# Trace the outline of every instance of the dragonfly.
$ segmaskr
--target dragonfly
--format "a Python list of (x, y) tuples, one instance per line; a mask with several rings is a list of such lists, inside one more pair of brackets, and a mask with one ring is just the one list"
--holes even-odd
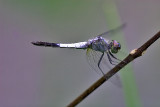
[[(88, 59), (91, 66), (93, 65), (93, 68), (97, 67), (104, 76), (105, 74), (100, 65), (101, 65), (103, 58), (104, 60), (104, 56), (106, 53), (109, 62), (111, 65), (115, 65), (119, 62), (122, 61), (114, 55), (120, 51), (121, 47), (121, 45), (118, 41), (114, 40), (109, 40), (104, 37), (107, 35), (112, 34), (119, 31), (120, 30), (125, 27), (125, 24), (122, 25), (114, 29), (108, 31), (101, 34), (100, 34), (94, 38), (83, 42), (71, 43), (54, 43), (38, 41), (34, 42), (31, 42), (33, 45), (40, 46), (56, 48), (70, 48), (79, 49), (88, 50), (86, 51), (87, 59)], [(99, 57), (95, 57), (97, 56), (97, 51), (100, 55)], [(89, 60), (93, 59), (92, 60), (92, 61)]]

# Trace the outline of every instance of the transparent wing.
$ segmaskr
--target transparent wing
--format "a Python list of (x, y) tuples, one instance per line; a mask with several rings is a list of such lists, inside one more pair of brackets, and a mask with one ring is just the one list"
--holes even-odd
[[(103, 75), (101, 71), (98, 67), (98, 62), (102, 54), (101, 52), (95, 51), (91, 49), (88, 48), (86, 54), (87, 60), (92, 69), (98, 74), (101, 75)], [(106, 54), (105, 54), (103, 58), (102, 59), (101, 64), (100, 62), (100, 67), (104, 73), (108, 72), (113, 66), (113, 64), (112, 66), (108, 60), (108, 58)], [(119, 87), (121, 87), (121, 84), (119, 75), (115, 74), (117, 75), (115, 75), (112, 77), (111, 78), (109, 81)]]
[[(87, 60), (89, 64), (92, 68), (92, 69), (98, 73), (98, 74), (102, 75), (102, 73), (100, 69), (98, 67), (98, 63), (100, 58), (102, 54), (102, 53), (88, 48), (86, 54)], [(101, 64), (100, 62), (100, 67), (105, 74), (109, 69), (111, 69), (113, 66), (109, 63), (106, 53), (102, 59)]]
[(89, 48), (88, 48), (86, 53), (86, 57), (89, 64), (92, 68), (92, 69), (98, 73), (99, 75), (103, 75), (102, 74), (98, 67), (98, 59), (100, 59), (100, 55), (101, 57), (100, 53), (98, 53), (95, 51)]
[(99, 36), (106, 37), (107, 36), (108, 37), (115, 34), (119, 32), (126, 27), (126, 24), (122, 24), (122, 25), (117, 27), (117, 28), (110, 30), (98, 35)]

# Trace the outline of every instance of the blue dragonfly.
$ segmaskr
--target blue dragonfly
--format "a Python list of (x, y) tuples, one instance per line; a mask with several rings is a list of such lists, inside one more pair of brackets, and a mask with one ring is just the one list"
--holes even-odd
[[(105, 38), (105, 36), (114, 34), (115, 33), (119, 31), (126, 26), (125, 25), (125, 24), (122, 25), (114, 29), (108, 31), (101, 34), (100, 34), (94, 38), (83, 42), (71, 43), (52, 43), (39, 41), (33, 42), (31, 42), (33, 45), (40, 46), (56, 48), (69, 48), (80, 49), (87, 50), (86, 53), (87, 58), (90, 65), (96, 72), (99, 71), (104, 75), (105, 75), (104, 71), (101, 66), (103, 63), (103, 66), (107, 66), (106, 63), (107, 60), (108, 58), (108, 60), (111, 65), (115, 65), (121, 61), (121, 60), (114, 55), (120, 51), (121, 47), (121, 44), (115, 40), (111, 40), (111, 41)], [(105, 54), (106, 56), (105, 58)]]

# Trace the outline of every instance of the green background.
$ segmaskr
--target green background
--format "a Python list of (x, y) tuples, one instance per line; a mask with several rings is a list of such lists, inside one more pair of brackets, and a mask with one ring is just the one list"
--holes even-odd
[[(60, 42), (68, 43), (83, 41), (93, 37), (101, 33), (114, 28), (123, 23), (128, 24), (124, 30), (112, 38), (119, 41), (122, 45), (122, 51), (128, 53), (133, 49), (137, 48), (140, 46), (157, 32), (159, 31), (160, 27), (160, 6), (159, 8), (160, 1), (156, 0), (140, 0), (114, 0), (116, 1), (108, 0), (0, 0), (0, 47), (1, 51), (0, 58), (0, 106), (5, 107), (62, 107), (67, 105), (100, 77), (97, 73), (92, 70), (86, 60), (85, 54), (85, 50), (58, 49), (37, 47), (33, 46), (30, 42), (35, 41)], [(78, 107), (131, 107), (160, 107), (160, 96), (159, 92), (160, 88), (159, 81), (160, 81), (159, 62), (160, 62), (159, 39), (147, 51), (143, 56), (137, 59), (130, 65), (121, 70), (121, 78), (123, 86), (122, 89), (109, 82), (105, 83), (78, 105)]]

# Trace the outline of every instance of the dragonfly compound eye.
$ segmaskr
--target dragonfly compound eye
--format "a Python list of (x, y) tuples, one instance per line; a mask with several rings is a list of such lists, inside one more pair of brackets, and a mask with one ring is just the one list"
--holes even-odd
[(111, 52), (113, 53), (117, 53), (121, 48), (121, 47), (120, 43), (114, 40), (112, 41)]

